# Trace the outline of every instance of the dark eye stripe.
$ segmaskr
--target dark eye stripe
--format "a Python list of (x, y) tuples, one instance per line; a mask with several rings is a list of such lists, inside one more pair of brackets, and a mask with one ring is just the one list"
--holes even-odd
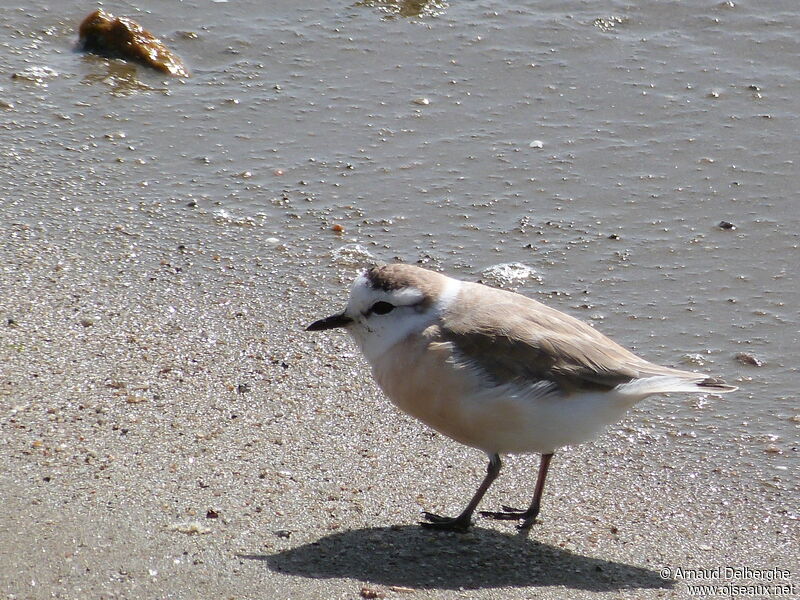
[(371, 313), (382, 315), (386, 314), (392, 311), (396, 307), (390, 303), (383, 301), (379, 301), (372, 305), (369, 311)]

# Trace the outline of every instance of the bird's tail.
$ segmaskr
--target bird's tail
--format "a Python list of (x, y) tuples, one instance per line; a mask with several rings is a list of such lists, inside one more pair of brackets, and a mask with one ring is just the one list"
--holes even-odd
[(725, 393), (735, 391), (737, 387), (726, 384), (722, 380), (704, 375), (705, 374), (680, 371), (675, 374), (647, 376), (635, 379), (617, 387), (617, 391), (624, 396), (643, 398), (650, 395), (676, 392), (699, 393)]

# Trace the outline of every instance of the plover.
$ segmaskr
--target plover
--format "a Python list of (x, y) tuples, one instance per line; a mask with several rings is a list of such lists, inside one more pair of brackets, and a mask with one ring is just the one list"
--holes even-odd
[(343, 327), (354, 339), (371, 366), (374, 378), (390, 400), (405, 412), (452, 439), (485, 452), (490, 457), (486, 475), (464, 510), (454, 518), (424, 512), (424, 527), (465, 532), (478, 504), (500, 471), (502, 453), (541, 453), (540, 467), (531, 504), (525, 511), (504, 506), (500, 511), (480, 512), (484, 517), (519, 521), (519, 528), (529, 529), (538, 515), (547, 472), (554, 452), (563, 446), (582, 443), (620, 419), (631, 406), (649, 395), (674, 392), (721, 393), (737, 389), (718, 379), (702, 374), (657, 365), (635, 355), (582, 321), (522, 295), (456, 279), (415, 266), (396, 264), (371, 267), (354, 280), (346, 310), (308, 325), (309, 332)]

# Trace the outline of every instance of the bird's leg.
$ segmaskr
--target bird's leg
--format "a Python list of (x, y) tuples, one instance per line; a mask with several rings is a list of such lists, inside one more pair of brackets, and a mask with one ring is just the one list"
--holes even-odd
[(424, 513), (425, 522), (420, 523), (421, 526), (434, 529), (464, 532), (468, 529), (471, 523), (471, 516), (492, 483), (497, 477), (500, 471), (502, 464), (499, 454), (495, 453), (490, 455), (490, 459), (487, 469), (487, 473), (473, 497), (463, 511), (456, 517), (444, 517), (428, 512)]
[(522, 520), (522, 523), (518, 525), (518, 529), (527, 529), (532, 526), (539, 512), (546, 478), (548, 470), (553, 453), (548, 453), (541, 456), (540, 465), (533, 499), (531, 504), (527, 510), (522, 510), (513, 508), (503, 505), (501, 511), (494, 512), (490, 511), (481, 511), (481, 515), (487, 517), (500, 520)]

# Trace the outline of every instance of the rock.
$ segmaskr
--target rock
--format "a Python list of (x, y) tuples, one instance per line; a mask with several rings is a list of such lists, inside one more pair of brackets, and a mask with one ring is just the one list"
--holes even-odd
[(40, 65), (34, 65), (23, 70), (12, 74), (12, 79), (24, 80), (29, 81), (42, 86), (46, 86), (46, 80), (57, 78), (59, 74), (53, 69), (49, 67)]
[(744, 352), (740, 352), (735, 355), (735, 359), (742, 364), (752, 366), (759, 367), (763, 366), (764, 362), (752, 354)]
[(79, 30), (79, 45), (85, 51), (109, 57), (135, 61), (155, 69), (175, 76), (188, 77), (189, 73), (182, 60), (164, 45), (160, 40), (144, 29), (136, 22), (126, 17), (115, 17), (99, 8), (90, 14), (81, 24)]

